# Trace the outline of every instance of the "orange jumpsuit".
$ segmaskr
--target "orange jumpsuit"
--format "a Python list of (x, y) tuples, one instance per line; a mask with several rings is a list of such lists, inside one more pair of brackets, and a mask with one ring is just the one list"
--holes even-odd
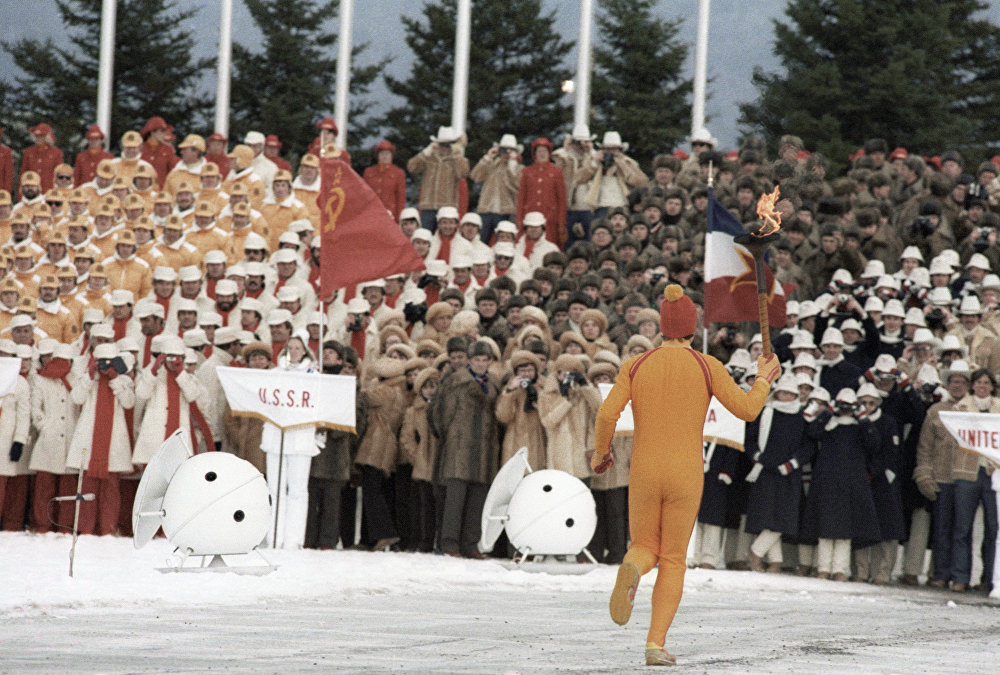
[(737, 386), (721, 362), (711, 356), (699, 354), (682, 341), (668, 341), (661, 347), (629, 359), (622, 367), (613, 388), (597, 413), (595, 433), (595, 454), (602, 456), (610, 452), (616, 422), (625, 405), (631, 400), (635, 424), (629, 484), (629, 522), (631, 545), (623, 561), (635, 564), (640, 576), (660, 565), (652, 595), (652, 614), (647, 640), (662, 646), (681, 599), (688, 543), (698, 514), (704, 479), (702, 441), (704, 422), (712, 394), (737, 417), (747, 421), (755, 419), (763, 407), (771, 385), (763, 378), (758, 378), (749, 393)]

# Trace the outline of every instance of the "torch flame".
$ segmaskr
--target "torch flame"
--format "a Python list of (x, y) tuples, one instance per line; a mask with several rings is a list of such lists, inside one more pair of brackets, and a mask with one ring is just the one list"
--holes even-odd
[(757, 204), (756, 211), (762, 222), (760, 230), (754, 234), (759, 237), (764, 237), (780, 230), (781, 218), (781, 213), (775, 209), (775, 205), (778, 199), (780, 190), (779, 186), (775, 186), (774, 191), (768, 195), (766, 194), (761, 196)]

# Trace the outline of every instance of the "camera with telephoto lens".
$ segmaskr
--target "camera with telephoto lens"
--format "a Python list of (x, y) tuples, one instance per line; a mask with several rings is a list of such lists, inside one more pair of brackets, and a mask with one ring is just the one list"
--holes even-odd
[(734, 344), (739, 333), (739, 329), (732, 327), (726, 328), (726, 334), (723, 340), (725, 344)]
[(601, 160), (602, 168), (606, 170), (614, 164), (615, 158), (613, 154), (605, 152)]
[(938, 387), (933, 383), (923, 383), (921, 387), (920, 392), (924, 397), (928, 398), (933, 396), (935, 391)]
[(96, 364), (98, 371), (102, 372), (107, 370), (111, 368), (111, 359), (99, 359)]
[(923, 236), (929, 236), (934, 232), (935, 227), (929, 216), (922, 215), (915, 218), (913, 222), (913, 228), (915, 231)]

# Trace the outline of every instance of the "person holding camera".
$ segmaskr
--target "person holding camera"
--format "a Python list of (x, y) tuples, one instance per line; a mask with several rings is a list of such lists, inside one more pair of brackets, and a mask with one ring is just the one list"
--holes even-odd
[(114, 344), (102, 344), (95, 347), (86, 367), (72, 382), (71, 400), (74, 404), (82, 406), (66, 460), (66, 470), (84, 470), (81, 493), (94, 493), (97, 497), (96, 501), (80, 503), (79, 533), (109, 535), (117, 528), (120, 507), (119, 480), (121, 474), (133, 472), (132, 445), (124, 412), (133, 408), (136, 402), (132, 379), (121, 375), (128, 370)]
[(588, 479), (592, 474), (585, 451), (594, 446), (593, 437), (595, 415), (602, 401), (599, 391), (586, 378), (583, 362), (576, 355), (564, 354), (556, 359), (551, 368), (553, 374), (546, 380), (538, 402), (539, 415), (547, 437), (547, 457), (546, 468), (565, 471), (581, 479)]
[(628, 144), (622, 142), (618, 131), (606, 131), (599, 150), (591, 157), (590, 161), (582, 166), (577, 176), (577, 182), (581, 183), (588, 182), (587, 202), (593, 207), (595, 217), (604, 218), (608, 210), (617, 207), (628, 207), (628, 196), (631, 190), (645, 186), (648, 182), (648, 178), (643, 172), (636, 161), (626, 155)]
[(541, 362), (535, 354), (523, 349), (518, 349), (512, 353), (509, 363), (512, 375), (498, 397), (496, 407), (496, 414), (498, 421), (507, 426), (502, 446), (501, 465), (505, 463), (522, 447), (528, 447), (528, 462), (534, 471), (547, 465), (546, 448), (546, 435), (540, 419), (538, 409), (541, 367)]
[(431, 143), (407, 162), (407, 170), (411, 175), (420, 176), (419, 203), (421, 226), (433, 233), (437, 226), (437, 210), (444, 206), (459, 207), (459, 184), (469, 173), (469, 160), (464, 156), (465, 144), (464, 135), (457, 133), (455, 129), (449, 126), (441, 126), (436, 136), (430, 136)]
[(135, 397), (146, 402), (144, 415), (136, 438), (133, 463), (143, 466), (150, 461), (164, 440), (179, 428), (186, 430), (190, 428), (190, 403), (196, 402), (204, 393), (204, 388), (196, 377), (185, 371), (183, 362), (185, 351), (183, 340), (174, 336), (163, 337), (161, 352), (150, 366), (140, 371), (135, 383)]
[(845, 387), (838, 392), (831, 409), (820, 413), (813, 422), (823, 428), (813, 467), (813, 473), (804, 520), (803, 530), (806, 538), (818, 538), (815, 577), (845, 582), (850, 576), (852, 539), (856, 543), (872, 543), (880, 541), (878, 520), (869, 482), (872, 453), (878, 450), (879, 442), (878, 431), (865, 419), (867, 411), (859, 409), (856, 391)]
[(484, 244), (489, 244), (496, 226), (501, 220), (511, 220), (514, 216), (521, 174), (524, 168), (519, 161), (524, 146), (518, 143), (514, 135), (505, 133), (498, 142), (494, 144), (477, 163), (469, 175), (471, 180), (482, 185), (477, 210), (482, 219), (482, 228), (479, 235)]
[(590, 224), (593, 216), (590, 205), (587, 200), (587, 183), (576, 178), (581, 168), (590, 161), (594, 154), (593, 140), (597, 137), (590, 134), (589, 128), (585, 123), (573, 126), (572, 132), (564, 138), (563, 146), (553, 152), (552, 162), (563, 171), (568, 204), (567, 223), (568, 234), (567, 249), (577, 241), (590, 239)]

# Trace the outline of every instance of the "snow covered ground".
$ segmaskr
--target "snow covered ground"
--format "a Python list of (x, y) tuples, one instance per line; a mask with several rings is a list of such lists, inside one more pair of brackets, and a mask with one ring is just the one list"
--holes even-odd
[[(631, 623), (618, 628), (607, 617), (607, 595), (614, 581), (614, 568), (600, 566), (583, 575), (549, 575), (507, 570), (498, 563), (399, 553), (281, 551), (267, 552), (280, 569), (263, 578), (230, 574), (162, 574), (154, 570), (170, 556), (169, 543), (159, 539), (137, 552), (126, 539), (82, 537), (78, 545), (75, 578), (68, 578), (68, 536), (2, 533), (0, 543), (0, 672), (172, 672), (381, 672), (394, 671), (456, 673), (614, 673), (640, 670), (652, 579), (643, 579)], [(978, 596), (818, 581), (781, 575), (690, 570), (683, 601), (667, 642), (684, 669), (699, 672), (997, 672), (1000, 659), (1000, 603)]]

